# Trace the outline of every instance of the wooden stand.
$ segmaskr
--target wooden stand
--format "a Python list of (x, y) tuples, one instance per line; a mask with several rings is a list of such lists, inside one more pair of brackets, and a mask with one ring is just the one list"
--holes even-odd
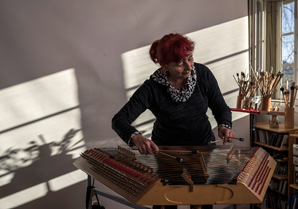
[(270, 111), (271, 101), (271, 96), (269, 95), (267, 96), (265, 96), (261, 97), (261, 111)]
[(290, 128), (288, 129), (294, 128), (294, 108), (292, 107), (285, 107), (285, 128)]
[(239, 96), (241, 95), (237, 96), (237, 100), (236, 109), (242, 109), (241, 104), (241, 103), (244, 98), (244, 96)]

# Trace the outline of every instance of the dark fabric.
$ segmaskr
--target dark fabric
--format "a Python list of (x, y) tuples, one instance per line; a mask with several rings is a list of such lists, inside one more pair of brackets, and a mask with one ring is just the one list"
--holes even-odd
[(230, 108), (226, 104), (223, 98), (215, 78), (211, 71), (205, 66), (201, 64), (195, 63), (195, 68), (197, 75), (197, 83), (194, 91), (191, 97), (185, 102), (173, 102), (170, 95), (167, 91), (167, 87), (154, 82), (151, 78), (145, 81), (136, 91), (130, 99), (112, 119), (112, 127), (120, 137), (127, 143), (131, 134), (137, 130), (130, 124), (142, 113), (148, 108), (155, 115), (156, 119), (152, 133), (151, 139), (158, 145), (186, 145), (190, 146), (195, 145), (207, 145), (209, 141), (214, 141), (215, 137), (212, 131), (210, 123), (206, 114), (209, 106), (218, 124), (226, 124), (232, 127)]

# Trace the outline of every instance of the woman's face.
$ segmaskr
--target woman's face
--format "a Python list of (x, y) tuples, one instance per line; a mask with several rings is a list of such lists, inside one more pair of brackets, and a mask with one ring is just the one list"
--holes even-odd
[(181, 62), (175, 63), (177, 62), (172, 62), (164, 66), (162, 66), (164, 70), (168, 71), (168, 78), (178, 80), (185, 79), (190, 75), (192, 67), (194, 64), (193, 54), (192, 53), (184, 60), (179, 61)]

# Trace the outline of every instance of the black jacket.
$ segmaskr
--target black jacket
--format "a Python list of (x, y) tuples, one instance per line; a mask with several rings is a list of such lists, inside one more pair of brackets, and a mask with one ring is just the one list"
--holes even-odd
[(214, 141), (215, 139), (210, 123), (206, 114), (209, 106), (218, 124), (225, 124), (232, 127), (230, 108), (226, 104), (218, 86), (218, 84), (212, 72), (205, 66), (201, 64), (196, 63), (194, 64), (197, 75), (197, 83), (194, 91), (190, 98), (185, 102), (174, 102), (167, 91), (167, 87), (156, 82), (151, 78), (143, 83), (136, 91), (130, 99), (112, 119), (112, 127), (121, 138), (127, 143), (132, 133), (137, 130), (130, 124), (142, 113), (148, 108), (154, 114), (156, 118), (153, 129), (151, 139), (158, 145), (205, 145), (210, 141)]

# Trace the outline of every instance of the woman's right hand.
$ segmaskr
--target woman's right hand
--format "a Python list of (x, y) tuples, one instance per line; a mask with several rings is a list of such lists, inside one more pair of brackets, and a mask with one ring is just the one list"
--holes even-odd
[(146, 154), (144, 155), (153, 154), (159, 150), (158, 146), (151, 140), (148, 139), (144, 137), (140, 134), (139, 134), (132, 137), (132, 141), (137, 147), (140, 154)]

